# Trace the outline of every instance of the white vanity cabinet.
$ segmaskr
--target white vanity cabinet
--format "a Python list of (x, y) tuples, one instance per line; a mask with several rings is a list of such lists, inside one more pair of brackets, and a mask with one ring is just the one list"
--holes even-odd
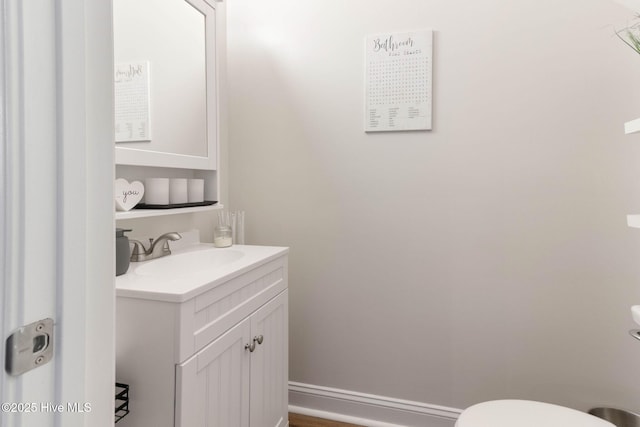
[(202, 291), (191, 291), (183, 298), (151, 291), (149, 285), (140, 285), (148, 290), (148, 298), (142, 298), (145, 293), (136, 293), (124, 282), (118, 287), (116, 330), (116, 379), (130, 385), (130, 413), (118, 423), (118, 427), (283, 427), (288, 426), (288, 304), (287, 278), (288, 262), (285, 248), (271, 248), (276, 252), (265, 259), (203, 287)]
[(287, 423), (287, 321), (287, 291), (284, 291), (253, 314), (185, 362), (177, 366), (176, 375), (176, 427), (209, 426), (235, 426), (242, 427), (255, 426), (284, 427)]

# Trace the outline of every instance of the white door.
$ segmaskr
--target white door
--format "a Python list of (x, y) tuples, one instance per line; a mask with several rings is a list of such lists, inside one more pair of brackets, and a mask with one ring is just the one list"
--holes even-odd
[(255, 350), (251, 355), (251, 394), (250, 401), (251, 413), (250, 418), (251, 426), (262, 427), (284, 427), (288, 422), (288, 290), (280, 294), (262, 307), (251, 316), (251, 336), (259, 340)]
[[(3, 368), (0, 391), (0, 427), (113, 426), (113, 367), (113, 316), (113, 264), (113, 195), (111, 191), (113, 162), (111, 80), (97, 71), (104, 66), (107, 77), (112, 73), (109, 45), (110, 24), (86, 25), (99, 22), (110, 9), (110, 0), (25, 0), (0, 0), (0, 125), (2, 140), (0, 171), (0, 256), (2, 260), (0, 290), (0, 324), (4, 342), (24, 326), (43, 319), (53, 320), (52, 332), (45, 331), (32, 340), (26, 335), (26, 346), (21, 344), (19, 355), (8, 357), (2, 345), (0, 352)], [(24, 359), (31, 368), (23, 373), (7, 373), (7, 359), (13, 362)], [(97, 322), (90, 310), (99, 306), (102, 300), (101, 320)], [(50, 361), (43, 357), (46, 349), (54, 350)], [(99, 148), (91, 147), (91, 142), (112, 143)], [(94, 90), (96, 80), (105, 86)], [(94, 61), (98, 54), (108, 59)], [(100, 165), (95, 159), (99, 157), (107, 165)], [(103, 363), (101, 369), (96, 369), (95, 362)], [(99, 50), (87, 54), (90, 46)], [(104, 359), (94, 356), (105, 351)], [(35, 354), (34, 362), (27, 362)]]
[(250, 342), (250, 320), (246, 319), (208, 345), (187, 361), (177, 366), (176, 377), (176, 427), (249, 427), (250, 352), (244, 346)]

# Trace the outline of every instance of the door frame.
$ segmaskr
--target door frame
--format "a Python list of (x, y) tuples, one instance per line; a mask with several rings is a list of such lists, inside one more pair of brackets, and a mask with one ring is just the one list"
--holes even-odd
[[(29, 302), (15, 296), (34, 286), (54, 296), (54, 357), (48, 366), (35, 369), (51, 371), (51, 375), (43, 375), (43, 387), (53, 392), (35, 393), (34, 382), (7, 376), (3, 369), (0, 396), (2, 402), (43, 404), (42, 400), (51, 398), (51, 403), (64, 405), (65, 410), (46, 417), (46, 426), (42, 425), (42, 407), (38, 407), (40, 414), (31, 421), (27, 413), (17, 417), (0, 412), (0, 425), (31, 427), (37, 418), (38, 426), (104, 427), (113, 425), (115, 362), (114, 311), (115, 303), (114, 272), (114, 226), (113, 188), (114, 172), (112, 7), (111, 0), (46, 0), (36, 15), (54, 27), (55, 79), (50, 79), (55, 90), (55, 105), (47, 119), (55, 123), (55, 150), (47, 155), (58, 172), (53, 176), (43, 176), (36, 170), (37, 178), (55, 181), (57, 201), (52, 214), (56, 216), (55, 244), (45, 255), (55, 259), (55, 277), (40, 285), (20, 283), (20, 274), (2, 275), (0, 304), (3, 314), (0, 318), (4, 341), (19, 324), (37, 320), (23, 315)], [(24, 41), (33, 10), (25, 8), (22, 0), (0, 0), (0, 14), (3, 24), (0, 36), (0, 129), (3, 145), (0, 169), (3, 190), (0, 200), (0, 222), (4, 238), (0, 248), (3, 268), (9, 263), (21, 269), (27, 255), (20, 253), (24, 232), (10, 229), (26, 208), (19, 194), (21, 177), (28, 172), (21, 161), (16, 165), (8, 154), (21, 151), (18, 157), (33, 155), (20, 148), (28, 142), (14, 135), (22, 131), (23, 105), (37, 102), (37, 93), (21, 90), (30, 84), (29, 73), (22, 64)], [(83, 412), (68, 412), (66, 404), (79, 404)], [(43, 319), (53, 313), (42, 313)], [(4, 365), (4, 349), (0, 358)]]

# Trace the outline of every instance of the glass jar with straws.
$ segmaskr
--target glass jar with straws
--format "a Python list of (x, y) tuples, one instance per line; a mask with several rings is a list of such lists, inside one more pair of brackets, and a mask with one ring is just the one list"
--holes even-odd
[(244, 245), (244, 211), (230, 212), (221, 211), (223, 212), (218, 212), (218, 223), (214, 230), (214, 245), (217, 247), (227, 247), (233, 244)]
[(224, 225), (219, 225), (214, 228), (214, 246), (219, 248), (228, 247), (232, 245), (232, 231), (231, 227)]

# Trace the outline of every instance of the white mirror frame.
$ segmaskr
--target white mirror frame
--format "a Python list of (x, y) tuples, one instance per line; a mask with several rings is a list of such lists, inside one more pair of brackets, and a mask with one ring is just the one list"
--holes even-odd
[(115, 163), (119, 165), (130, 165), (175, 168), (217, 170), (218, 136), (218, 72), (217, 67), (218, 61), (216, 43), (221, 38), (216, 36), (216, 15), (215, 6), (202, 0), (184, 0), (204, 15), (205, 23), (206, 78), (207, 152), (207, 156), (186, 155), (182, 154), (116, 146), (115, 151)]

